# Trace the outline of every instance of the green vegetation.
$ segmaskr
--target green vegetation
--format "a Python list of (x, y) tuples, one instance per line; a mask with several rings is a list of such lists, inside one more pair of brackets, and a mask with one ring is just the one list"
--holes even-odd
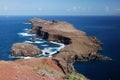
[(88, 80), (86, 77), (81, 74), (68, 74), (65, 79), (66, 80)]
[(47, 72), (54, 75), (59, 75), (63, 76), (65, 80), (88, 80), (86, 77), (81, 74), (75, 73), (67, 74), (66, 76), (59, 72), (50, 67), (44, 66), (38, 66), (33, 69), (36, 71), (42, 71)]
[(45, 71), (52, 74), (56, 74), (61, 75), (61, 73), (57, 71), (52, 68), (45, 66), (38, 66), (33, 69), (36, 71)]

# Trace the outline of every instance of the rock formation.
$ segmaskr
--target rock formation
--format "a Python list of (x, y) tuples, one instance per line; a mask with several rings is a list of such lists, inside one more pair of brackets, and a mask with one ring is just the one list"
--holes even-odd
[(40, 49), (37, 47), (33, 45), (24, 43), (15, 43), (17, 44), (13, 44), (12, 49), (12, 55), (15, 56), (24, 56), (24, 57), (28, 56), (32, 57), (38, 55), (42, 53)]
[(53, 21), (48, 21), (36, 18), (34, 18), (29, 21), (33, 24), (33, 25), (31, 29), (31, 33), (37, 34), (40, 37), (47, 40), (58, 42), (66, 44), (66, 47), (62, 49), (59, 53), (60, 54), (57, 54), (53, 57), (61, 58), (67, 61), (67, 62), (80, 61), (84, 61), (96, 59), (100, 59), (104, 60), (105, 59), (109, 59), (106, 57), (104, 57), (100, 54), (97, 53), (101, 50), (101, 42), (97, 39), (95, 37), (91, 37), (87, 36), (85, 32), (75, 29), (75, 28), (72, 24), (65, 22), (59, 22), (55, 21), (51, 20)]
[[(67, 70), (71, 67), (67, 67), (68, 64), (63, 60), (59, 59), (45, 58), (39, 59), (41, 58), (34, 58), (30, 59), (20, 60), (5, 62), (7, 61), (0, 61), (0, 80), (66, 80), (64, 79), (69, 80), (71, 79), (65, 79), (70, 77), (66, 75), (68, 74), (72, 75), (73, 78), (74, 78), (73, 74), (74, 75), (76, 75), (80, 76), (80, 78), (76, 80), (86, 80), (88, 79), (83, 76), (84, 75), (79, 74), (79, 75), (77, 74), (69, 73), (69, 70)], [(75, 77), (76, 78), (76, 76)]]

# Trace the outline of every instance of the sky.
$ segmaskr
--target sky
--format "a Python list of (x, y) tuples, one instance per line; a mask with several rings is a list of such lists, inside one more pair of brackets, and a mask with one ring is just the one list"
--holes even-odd
[(73, 16), (82, 15), (120, 15), (120, 0), (0, 0), (0, 15), (75, 15)]

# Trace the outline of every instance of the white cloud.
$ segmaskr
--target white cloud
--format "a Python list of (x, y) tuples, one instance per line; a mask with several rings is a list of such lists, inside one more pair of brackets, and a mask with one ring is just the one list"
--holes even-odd
[(74, 7), (66, 9), (66, 11), (71, 12), (87, 12), (96, 11), (96, 9), (91, 7), (88, 7), (84, 8), (86, 7), (75, 6)]
[(81, 9), (81, 7), (74, 6), (74, 7), (66, 9), (66, 11), (75, 12), (79, 12)]

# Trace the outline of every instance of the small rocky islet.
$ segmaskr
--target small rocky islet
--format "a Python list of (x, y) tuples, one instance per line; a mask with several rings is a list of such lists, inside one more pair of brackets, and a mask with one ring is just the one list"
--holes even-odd
[(33, 45), (29, 44), (21, 43), (17, 43), (13, 44), (12, 49), (12, 55), (15, 56), (29, 56), (34, 58), (27, 59), (23, 59), (12, 61), (0, 61), (0, 80), (89, 80), (81, 74), (76, 71), (73, 66), (73, 64), (75, 61), (79, 61), (98, 60), (110, 60), (110, 58), (106, 57), (105, 57), (99, 53), (97, 53), (101, 51), (101, 45), (102, 43), (95, 37), (93, 37), (87, 36), (85, 32), (75, 29), (75, 28), (72, 24), (65, 22), (61, 22), (53, 20), (44, 20), (36, 18), (34, 18), (28, 21), (31, 23), (32, 23), (31, 32), (31, 34), (37, 34), (38, 37), (46, 40), (51, 41), (62, 43), (66, 45), (63, 49), (61, 49), (58, 53), (53, 55), (53, 57), (49, 58), (36, 58), (34, 56), (41, 54), (42, 54), (41, 50), (37, 47)]

